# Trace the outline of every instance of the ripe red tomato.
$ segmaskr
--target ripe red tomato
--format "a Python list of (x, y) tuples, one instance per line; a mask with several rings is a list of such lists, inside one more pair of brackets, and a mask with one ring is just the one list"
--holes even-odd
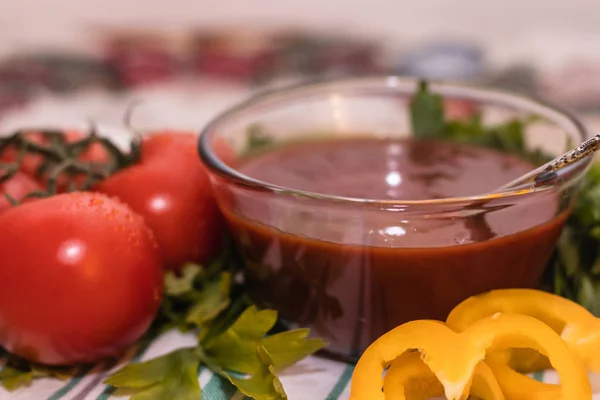
[(96, 189), (109, 195), (118, 197), (143, 217), (155, 234), (166, 268), (177, 271), (186, 262), (206, 263), (219, 248), (222, 237), (222, 218), (214, 201), (207, 171), (199, 159), (196, 149), (197, 136), (193, 134), (166, 132), (147, 136), (142, 143), (141, 152), (141, 162), (117, 173), (99, 184)]
[(19, 171), (8, 180), (0, 184), (0, 214), (13, 206), (4, 195), (7, 194), (15, 200), (20, 201), (28, 194), (35, 191), (41, 191), (42, 187), (37, 182), (27, 175)]
[(160, 304), (163, 286), (162, 266), (153, 235), (141, 217), (124, 204), (101, 194), (80, 192), (59, 195), (14, 207), (0, 215), (0, 253), (3, 257), (0, 272), (0, 345), (15, 354), (36, 362), (52, 365), (68, 365), (81, 362), (94, 362), (106, 357), (118, 355), (124, 348), (142, 336), (149, 327)]
[[(79, 155), (79, 159), (84, 161), (105, 162), (108, 160), (108, 154), (100, 144), (96, 143), (91, 146), (88, 150)], [(27, 154), (22, 161), (20, 170), (30, 176), (35, 177), (37, 169), (43, 161), (42, 156), (35, 154)], [(12, 162), (16, 160), (18, 155), (18, 150), (10, 146), (0, 156), (0, 161), (5, 162)], [(64, 134), (66, 142), (71, 143), (78, 141), (86, 137), (82, 132), (74, 130), (66, 130)], [(28, 140), (40, 144), (47, 144), (46, 138), (38, 132), (33, 131), (27, 133)], [(67, 187), (66, 179), (59, 179), (58, 186), (59, 191), (65, 191)], [(41, 184), (46, 186), (46, 181), (37, 179)], [(78, 181), (83, 181), (84, 177), (77, 177)]]

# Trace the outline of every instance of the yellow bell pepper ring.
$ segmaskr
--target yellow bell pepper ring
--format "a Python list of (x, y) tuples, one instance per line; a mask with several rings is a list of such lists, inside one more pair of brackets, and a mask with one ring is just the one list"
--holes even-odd
[[(384, 380), (384, 394), (386, 399), (396, 400), (417, 399), (429, 399), (435, 397), (442, 397), (444, 394), (444, 388), (432, 372), (421, 359), (419, 352), (411, 352), (404, 354), (392, 362), (390, 367), (386, 373)], [(471, 387), (470, 394), (484, 400), (506, 400), (498, 383), (495, 378), (491, 368), (487, 365), (485, 361), (481, 361), (475, 369)]]
[(486, 362), (491, 370), (506, 399), (507, 400), (561, 400), (561, 389), (559, 385), (543, 383), (515, 371), (504, 362), (488, 355)]
[(407, 398), (412, 400), (417, 399), (428, 399), (434, 397), (442, 397), (445, 389), (425, 363), (421, 359), (420, 351), (406, 352), (394, 360), (385, 375), (384, 380), (383, 391), (386, 399), (403, 400)]
[[(471, 297), (455, 307), (448, 317), (446, 322), (455, 331), (463, 331), (478, 320), (499, 313), (512, 313), (528, 315), (540, 320), (548, 325), (563, 338), (569, 348), (580, 357), (589, 371), (600, 372), (600, 320), (580, 305), (565, 298), (549, 293), (538, 290), (528, 289), (500, 289)], [(537, 365), (533, 360), (528, 360), (526, 364)]]
[(469, 392), (476, 367), (485, 357), (488, 349), (499, 350), (511, 347), (522, 348), (531, 348), (546, 356), (559, 375), (561, 383), (560, 400), (592, 400), (592, 395), (589, 380), (580, 359), (570, 351), (558, 334), (547, 325), (535, 318), (526, 315), (508, 314), (495, 314), (497, 315), (478, 320), (463, 332), (458, 333), (452, 330), (445, 324), (438, 321), (423, 320), (408, 322), (386, 333), (370, 345), (358, 362), (353, 373), (350, 400), (385, 400), (383, 371), (399, 356), (410, 350), (420, 350), (422, 359), (443, 386), (445, 395), (448, 400), (464, 400)]

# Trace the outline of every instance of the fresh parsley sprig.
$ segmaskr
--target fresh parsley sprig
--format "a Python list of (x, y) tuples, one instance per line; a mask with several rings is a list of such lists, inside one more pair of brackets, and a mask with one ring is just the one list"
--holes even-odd
[(273, 310), (260, 310), (247, 299), (241, 287), (233, 283), (237, 272), (230, 252), (228, 251), (205, 269), (191, 264), (184, 267), (180, 276), (170, 273), (166, 275), (165, 298), (154, 331), (162, 331), (175, 327), (184, 332), (192, 330), (197, 334), (197, 346), (177, 350), (152, 360), (126, 366), (109, 377), (105, 382), (132, 395), (132, 400), (160, 400), (168, 398), (197, 400), (201, 398), (201, 389), (197, 380), (198, 369), (203, 365), (219, 375), (227, 379), (243, 393), (257, 400), (274, 400), (287, 398), (276, 372), (293, 364), (323, 348), (327, 344), (320, 339), (308, 338), (309, 329), (301, 329), (269, 334), (277, 322), (277, 312)]
[[(600, 316), (600, 164), (593, 163), (581, 186), (580, 192), (572, 213), (561, 236), (545, 275), (543, 286), (557, 294), (567, 297), (581, 304), (596, 315)], [(413, 133), (416, 138), (450, 140), (488, 147), (518, 155), (536, 165), (541, 165), (553, 158), (538, 149), (526, 149), (524, 128), (536, 118), (524, 120), (514, 119), (498, 125), (488, 125), (483, 123), (481, 114), (477, 113), (464, 119), (450, 121), (445, 118), (443, 97), (429, 90), (427, 82), (422, 81), (410, 105), (410, 111)]]
[(446, 120), (443, 97), (429, 90), (429, 86), (426, 81), (421, 81), (417, 92), (411, 101), (410, 106), (411, 124), (414, 137), (421, 139), (438, 139), (449, 140), (492, 148), (523, 156), (535, 163), (548, 161), (552, 158), (542, 154), (539, 150), (531, 151), (526, 148), (524, 137), (524, 129), (527, 124), (535, 120), (535, 118), (530, 118), (525, 120), (513, 119), (502, 124), (491, 125), (484, 123), (481, 113), (475, 113), (463, 119)]
[(583, 181), (580, 192), (572, 213), (560, 238), (556, 251), (556, 255), (547, 273), (547, 281), (552, 285), (554, 292), (569, 298), (579, 303), (596, 315), (600, 317), (600, 164), (594, 162)]
[(259, 310), (253, 306), (249, 306), (232, 325), (221, 334), (207, 341), (199, 339), (199, 346), (180, 349), (155, 359), (140, 363), (128, 365), (108, 378), (105, 382), (121, 390), (126, 389), (129, 394), (133, 393), (132, 400), (164, 399), (169, 398), (197, 400), (201, 398), (201, 390), (198, 383), (197, 374), (200, 366), (204, 365), (217, 374), (226, 378), (244, 394), (258, 400), (287, 399), (286, 395), (276, 373), (282, 369), (295, 363), (323, 347), (325, 343), (319, 339), (307, 339), (308, 331), (303, 329), (267, 335), (276, 322), (277, 314), (271, 310)]

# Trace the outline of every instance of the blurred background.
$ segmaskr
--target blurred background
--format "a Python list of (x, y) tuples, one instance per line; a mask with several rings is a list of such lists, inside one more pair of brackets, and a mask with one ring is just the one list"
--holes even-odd
[(385, 72), (478, 83), (508, 88), (539, 97), (572, 110), (594, 129), (600, 129), (600, 3), (596, 0), (507, 0), (500, 2), (469, 0), (430, 0), (426, 1), (356, 0), (171, 0), (167, 2), (132, 0), (2, 0), (0, 4), (0, 128), (5, 129), (24, 124), (68, 123), (92, 118), (108, 124), (118, 124), (129, 103), (142, 98), (148, 106), (140, 112), (136, 123), (159, 124), (198, 130), (213, 115), (254, 91), (301, 79)]

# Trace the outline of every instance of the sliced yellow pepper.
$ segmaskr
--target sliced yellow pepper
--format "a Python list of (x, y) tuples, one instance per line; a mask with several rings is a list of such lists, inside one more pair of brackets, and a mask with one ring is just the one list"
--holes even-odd
[(421, 353), (417, 351), (404, 353), (393, 361), (385, 375), (383, 389), (386, 399), (404, 400), (405, 396), (411, 400), (426, 400), (435, 397), (442, 397), (445, 389), (425, 363), (421, 359)]
[(559, 400), (562, 398), (560, 385), (549, 384), (540, 382), (534, 379), (516, 372), (503, 361), (496, 358), (487, 356), (486, 361), (494, 376), (504, 395), (506, 400)]
[[(542, 291), (530, 289), (504, 289), (489, 292), (469, 298), (454, 308), (447, 319), (447, 324), (455, 331), (464, 331), (476, 321), (498, 313), (512, 313), (528, 315), (540, 320), (548, 325), (563, 338), (569, 348), (582, 359), (587, 369), (594, 372), (600, 372), (600, 320), (580, 305), (562, 297)], [(546, 368), (547, 364), (538, 355), (519, 351), (513, 359), (512, 366), (520, 370), (528, 372), (532, 370)]]
[(501, 349), (510, 347), (531, 348), (547, 356), (551, 364), (560, 376), (561, 384), (560, 388), (561, 400), (592, 400), (590, 384), (586, 372), (581, 362), (568, 348), (557, 333), (541, 321), (525, 315), (507, 314), (499, 314), (477, 321), (462, 333), (456, 333), (445, 324), (438, 321), (423, 320), (408, 322), (386, 333), (368, 347), (356, 365), (352, 379), (350, 400), (385, 400), (383, 389), (383, 372), (398, 357), (408, 351), (416, 349), (422, 353), (422, 359), (444, 387), (444, 394), (448, 400), (464, 400), (469, 393), (475, 368), (485, 357), (488, 349)]
[[(386, 399), (399, 400), (427, 400), (434, 397), (442, 397), (444, 394), (444, 388), (432, 372), (421, 359), (420, 353), (416, 352), (405, 353), (394, 361), (386, 373), (384, 380), (384, 393)], [(484, 400), (506, 400), (498, 384), (490, 367), (482, 360), (475, 369), (470, 394)]]

